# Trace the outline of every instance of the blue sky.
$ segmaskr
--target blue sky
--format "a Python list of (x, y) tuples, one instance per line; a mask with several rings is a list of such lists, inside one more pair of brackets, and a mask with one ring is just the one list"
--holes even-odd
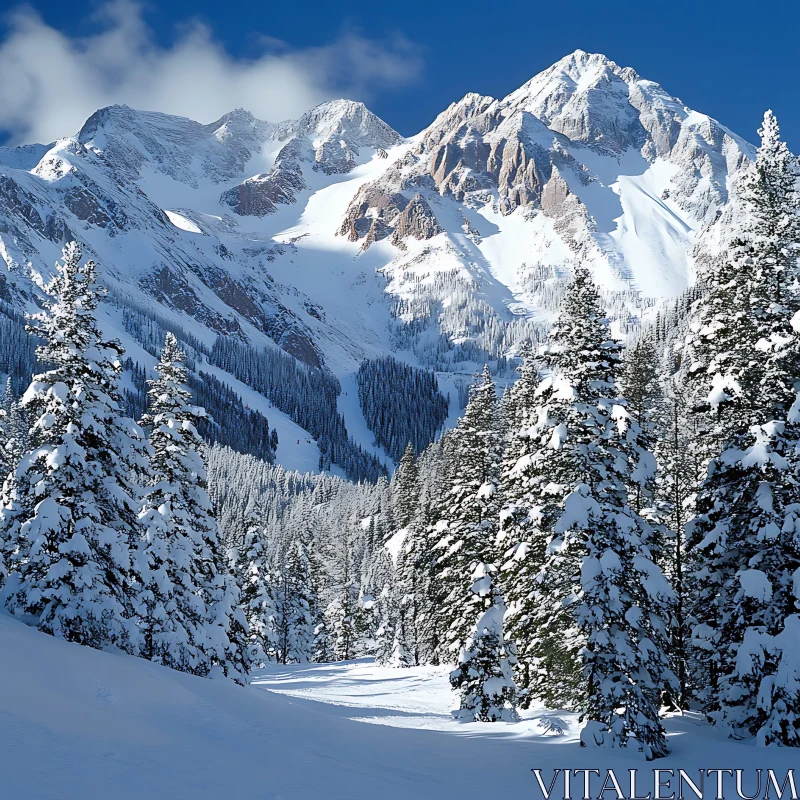
[[(797, 37), (800, 26), (800, 4), (780, 1), (761, 5), (771, 13), (758, 14), (758, 6), (712, 0), (675, 0), (668, 4), (573, 0), (569, 2), (406, 0), (345, 4), (334, 2), (273, 3), (174, 0), (137, 7), (123, 1), (109, 18), (108, 6), (35, 0), (29, 4), (40, 16), (37, 29), (30, 14), (6, 19), (1, 41), (8, 50), (27, 24), (29, 49), (52, 50), (45, 32), (56, 32), (63, 46), (73, 47), (76, 60), (86, 55), (87, 42), (119, 22), (120, 16), (134, 17), (148, 57), (172, 52), (201, 24), (204, 44), (226, 63), (221, 75), (209, 75), (208, 108), (202, 104), (178, 108), (179, 113), (212, 114), (226, 101), (225, 76), (269, 52), (271, 68), (293, 69), (283, 96), (272, 98), (264, 87), (276, 79), (258, 77), (229, 94), (242, 105), (293, 112), (292, 102), (342, 93), (356, 95), (403, 134), (414, 134), (446, 106), (470, 90), (501, 97), (575, 48), (603, 54), (659, 83), (690, 106), (715, 117), (752, 142), (765, 107), (773, 107), (792, 149), (800, 150)], [(188, 84), (200, 95), (203, 79), (160, 84), (159, 75), (168, 71), (163, 66), (123, 87), (128, 64), (122, 57), (99, 89), (83, 92), (73, 84), (93, 83), (93, 72), (99, 71), (96, 53), (84, 72), (41, 100), (43, 119), (31, 119), (31, 104), (23, 91), (9, 101), (0, 88), (0, 127), (19, 139), (27, 135), (49, 135), (59, 125), (52, 112), (71, 91), (82, 115), (86, 103), (116, 101), (151, 105), (160, 110)], [(14, 83), (13, 70), (0, 49), (0, 71)], [(67, 128), (74, 124), (69, 107), (58, 111)], [(303, 82), (303, 69), (314, 75), (308, 86)], [(34, 88), (41, 82), (35, 75), (27, 83)], [(142, 59), (131, 56), (131, 70)], [(145, 85), (159, 94), (151, 99)]]

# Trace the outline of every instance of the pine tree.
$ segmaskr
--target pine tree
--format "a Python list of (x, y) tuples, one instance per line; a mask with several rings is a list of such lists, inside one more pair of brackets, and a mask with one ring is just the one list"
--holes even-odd
[(239, 549), (237, 555), (237, 571), (241, 587), (241, 604), (247, 620), (249, 633), (248, 640), (250, 661), (255, 665), (264, 667), (269, 660), (275, 660), (278, 647), (276, 642), (275, 621), (276, 611), (270, 589), (273, 578), (270, 572), (264, 541), (264, 532), (257, 524), (251, 523), (243, 544)]
[[(767, 111), (761, 131), (762, 142), (757, 157), (737, 186), (736, 200), (744, 216), (743, 230), (726, 254), (718, 272), (736, 292), (727, 291), (729, 303), (726, 315), (742, 323), (732, 330), (719, 323), (706, 338), (694, 375), (695, 393), (701, 395), (711, 383), (709, 413), (717, 447), (697, 494), (696, 515), (686, 528), (693, 551), (697, 595), (693, 605), (694, 641), (708, 665), (703, 698), (708, 716), (737, 737), (756, 735), (796, 747), (797, 731), (775, 723), (775, 715), (800, 706), (800, 696), (787, 694), (791, 681), (782, 680), (780, 693), (772, 692), (780, 666), (788, 658), (774, 643), (787, 641), (782, 632), (793, 627), (792, 617), (798, 611), (793, 577), (800, 564), (794, 529), (800, 495), (796, 477), (800, 471), (797, 448), (800, 432), (795, 383), (800, 372), (800, 344), (793, 326), (800, 323), (796, 260), (800, 249), (796, 161), (781, 140), (774, 116)], [(707, 329), (705, 308), (720, 301), (713, 289), (723, 278), (715, 277), (707, 304), (699, 309), (699, 331)], [(731, 377), (720, 393), (720, 363)]]
[(16, 572), (5, 603), (12, 612), (29, 618), (41, 631), (96, 648), (115, 646), (132, 653), (138, 652), (138, 630), (132, 619), (132, 597), (139, 583), (130, 559), (130, 548), (138, 543), (140, 532), (137, 517), (139, 490), (130, 476), (141, 465), (142, 433), (132, 420), (123, 417), (118, 387), (122, 349), (118, 342), (103, 339), (96, 320), (96, 310), (103, 293), (96, 283), (96, 266), (92, 260), (81, 264), (81, 249), (74, 243), (66, 246), (55, 277), (46, 288), (49, 298), (45, 312), (32, 317), (31, 331), (46, 341), (37, 351), (38, 359), (54, 367), (34, 377), (21, 402), (32, 422), (30, 447), (15, 469), (15, 483), (2, 514), (6, 536), (18, 558), (13, 565)]
[(460, 695), (459, 708), (452, 713), (456, 718), (465, 721), (480, 721), (489, 722), (502, 721), (513, 722), (518, 720), (517, 708), (517, 690), (513, 677), (513, 666), (516, 660), (513, 644), (505, 640), (503, 632), (503, 621), (505, 610), (502, 596), (494, 585), (491, 575), (492, 569), (481, 563), (476, 563), (472, 574), (473, 582), (471, 589), (476, 601), (473, 606), (481, 610), (472, 632), (460, 653), (457, 668), (450, 673), (450, 684)]
[[(669, 586), (650, 557), (648, 525), (628, 504), (627, 487), (636, 464), (635, 455), (641, 432), (615, 391), (620, 345), (609, 337), (608, 324), (588, 270), (579, 266), (562, 304), (561, 312), (542, 355), (549, 372), (536, 389), (536, 406), (525, 434), (528, 450), (508, 472), (524, 486), (520, 499), (514, 501), (517, 516), (521, 504), (529, 520), (526, 543), (542, 566), (524, 594), (517, 594), (515, 612), (509, 615), (522, 657), (534, 667), (526, 674), (532, 695), (552, 707), (573, 707), (585, 710), (587, 742), (626, 748), (633, 742), (650, 758), (666, 752), (664, 734), (658, 719), (659, 693), (669, 675), (665, 657), (667, 604), (671, 601)], [(517, 566), (513, 558), (505, 571), (511, 574), (509, 584), (519, 592), (524, 585), (512, 575)]]
[(567, 498), (565, 518), (559, 521), (589, 531), (584, 544), (586, 554), (580, 566), (580, 597), (574, 612), (585, 646), (582, 655), (584, 676), (587, 682), (586, 724), (580, 737), (583, 746), (635, 747), (649, 760), (667, 755), (666, 736), (659, 719), (660, 696), (667, 670), (666, 653), (668, 630), (663, 614), (673, 596), (670, 587), (641, 544), (641, 530), (633, 514), (618, 513), (615, 520), (592, 498), (589, 487), (585, 485)]
[(537, 354), (530, 342), (525, 342), (520, 350), (519, 357), (523, 360), (519, 370), (519, 378), (504, 392), (501, 403), (504, 427), (509, 431), (518, 431), (522, 429), (529, 419), (535, 405), (534, 398), (536, 390), (541, 378)]
[(417, 459), (412, 445), (409, 443), (406, 448), (392, 480), (393, 513), (396, 524), (402, 529), (409, 525), (418, 513), (420, 489), (418, 481), (418, 474)]
[(426, 617), (426, 610), (432, 611), (425, 599), (430, 595), (427, 570), (423, 566), (426, 562), (426, 555), (423, 551), (424, 541), (419, 522), (413, 522), (404, 529), (402, 544), (398, 549), (395, 584), (397, 595), (397, 612), (392, 653), (392, 661), (395, 666), (414, 666), (430, 662), (433, 649), (430, 645), (430, 630), (425, 623), (432, 623), (432, 619)]
[(685, 527), (693, 512), (694, 495), (702, 467), (699, 442), (701, 438), (698, 416), (690, 412), (681, 387), (673, 384), (669, 387), (657, 416), (659, 436), (656, 441), (656, 455), (659, 466), (655, 487), (656, 507), (662, 511), (661, 520), (671, 535), (664, 543), (659, 564), (674, 590), (675, 600), (673, 608), (671, 643), (669, 650), (671, 668), (677, 679), (677, 692), (668, 692), (668, 701), (678, 709), (688, 709), (696, 687), (694, 676), (700, 677), (703, 671), (698, 663), (690, 669), (691, 643), (690, 613), (693, 582), (689, 565)]
[(374, 640), (374, 657), (377, 664), (390, 666), (396, 642), (397, 609), (392, 586), (387, 582), (381, 589), (376, 598), (375, 603), (376, 630)]
[(757, 733), (757, 743), (763, 746), (774, 744), (796, 747), (800, 746), (800, 705), (798, 701), (800, 694), (800, 653), (797, 648), (800, 637), (800, 614), (787, 616), (783, 629), (775, 637), (759, 636), (763, 640), (750, 650), (748, 639), (754, 635), (758, 636), (754, 628), (750, 627), (745, 634), (743, 650), (745, 654), (754, 656), (751, 666), (761, 673), (764, 665), (761, 658), (768, 657), (775, 665), (775, 669), (764, 677), (760, 683), (757, 700), (760, 726)]
[(314, 663), (330, 663), (336, 660), (332, 649), (332, 645), (325, 622), (324, 614), (317, 617), (313, 633), (313, 657), (312, 659)]
[[(2, 449), (0, 456), (2, 463), (0, 474), (0, 507), (10, 508), (15, 501), (17, 483), (16, 470), (23, 457), (30, 449), (29, 427), (26, 412), (19, 401), (14, 398), (10, 376), (6, 384), (6, 388), (2, 404), (2, 432), (0, 442)], [(19, 537), (20, 528), (14, 528), (7, 537), (0, 537), (0, 560), (4, 561), (8, 569), (14, 569), (14, 565), (22, 562), (27, 556), (27, 540)]]
[(400, 526), (395, 535), (402, 540), (398, 552), (395, 579), (397, 606), (397, 616), (392, 661), (397, 664), (408, 666), (430, 663), (434, 660), (435, 640), (435, 604), (431, 602), (430, 554), (427, 549), (425, 517), (427, 503), (423, 503), (418, 462), (410, 443), (391, 481), (392, 503), (392, 513), (395, 525)]
[(362, 640), (363, 626), (362, 611), (359, 601), (360, 590), (356, 546), (356, 527), (355, 520), (351, 519), (344, 525), (342, 530), (329, 542), (325, 557), (329, 600), (324, 610), (324, 628), (327, 634), (329, 654), (334, 661), (350, 660), (362, 654)]
[(368, 584), (375, 599), (373, 610), (375, 621), (374, 646), (374, 655), (376, 663), (383, 665), (391, 664), (396, 637), (398, 613), (395, 583), (395, 572), (391, 557), (382, 545), (377, 552), (371, 568), (368, 580)]
[(627, 409), (638, 424), (640, 433), (639, 440), (633, 444), (633, 456), (634, 462), (629, 488), (630, 504), (638, 514), (653, 503), (656, 477), (656, 461), (653, 453), (656, 443), (656, 419), (663, 401), (655, 346), (651, 336), (646, 335), (639, 338), (625, 353), (621, 381), (622, 392), (627, 402)]
[(440, 498), (439, 521), (428, 539), (434, 539), (431, 549), (435, 562), (435, 582), (437, 611), (442, 617), (443, 640), (440, 644), (440, 659), (445, 663), (452, 663), (464, 645), (474, 623), (474, 595), (470, 589), (475, 562), (490, 562), (495, 549), (501, 440), (495, 385), (487, 366), (473, 385), (465, 412), (450, 437), (451, 481), (449, 490)]
[[(206, 471), (200, 451), (202, 440), (197, 430), (197, 421), (205, 415), (204, 409), (191, 405), (184, 354), (173, 334), (167, 333), (157, 370), (159, 377), (150, 383), (151, 406), (142, 424), (151, 429), (150, 440), (152, 454), (149, 472), (151, 481), (141, 513), (152, 533), (141, 557), (153, 572), (166, 571), (170, 594), (167, 598), (170, 630), (164, 632), (163, 643), (150, 646), (154, 657), (164, 663), (202, 675), (222, 673), (241, 683), (245, 681), (248, 668), (246, 619), (239, 605), (239, 591), (222, 547), (206, 486)], [(154, 629), (157, 621), (147, 616), (144, 629)]]
[[(10, 436), (9, 429), (9, 413), (13, 403), (13, 395), (11, 391), (11, 380), (10, 375), (6, 385), (6, 392), (0, 407), (0, 478), (8, 475), (12, 468), (16, 467), (16, 460), (9, 459), (8, 444)], [(5, 559), (7, 547), (4, 534), (0, 528), (0, 586), (1, 588), (8, 574)]]
[(516, 678), (520, 691), (521, 706), (526, 707), (531, 700), (529, 690), (533, 680), (534, 661), (529, 652), (534, 633), (529, 608), (534, 580), (543, 564), (544, 552), (542, 547), (533, 547), (533, 536), (536, 531), (537, 508), (538, 498), (531, 477), (531, 458), (538, 444), (530, 434), (538, 420), (538, 389), (541, 379), (537, 358), (530, 346), (526, 345), (522, 353), (524, 359), (519, 378), (504, 394), (501, 406), (505, 431), (505, 443), (500, 480), (501, 509), (498, 518), (497, 561), (501, 566), (500, 575), (508, 608), (506, 620), (506, 634), (516, 645), (519, 657), (516, 667)]
[(0, 404), (0, 475), (5, 476), (15, 467), (18, 459), (10, 459), (8, 451), (8, 444), (10, 436), (9, 428), (9, 417), (14, 404), (11, 378), (9, 375), (6, 385), (5, 393)]
[(311, 614), (311, 565), (305, 546), (299, 537), (292, 537), (280, 554), (280, 563), (274, 566), (272, 578), (269, 585), (274, 629), (273, 637), (277, 662), (282, 664), (295, 663), (306, 663), (312, 659), (313, 629)]

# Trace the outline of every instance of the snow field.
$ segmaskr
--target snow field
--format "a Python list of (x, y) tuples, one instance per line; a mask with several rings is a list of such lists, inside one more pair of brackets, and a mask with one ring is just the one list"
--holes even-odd
[(754, 745), (727, 741), (692, 714), (667, 718), (671, 755), (652, 764), (615, 754), (588, 753), (577, 745), (577, 722), (573, 714), (556, 714), (567, 723), (565, 736), (545, 736), (538, 722), (554, 714), (540, 709), (524, 712), (519, 723), (457, 723), (448, 716), (452, 697), (447, 685), (447, 669), (436, 666), (400, 670), (378, 667), (366, 660), (328, 665), (272, 666), (253, 675), (253, 684), (243, 689), (226, 680), (211, 681), (172, 671), (140, 659), (91, 649), (56, 640), (0, 613), (0, 649), (3, 659), (0, 699), (0, 766), (4, 775), (3, 796), (20, 800), (143, 800), (200, 800), (241, 795), (268, 800), (484, 800), (488, 797), (541, 797), (531, 769), (541, 768), (546, 779), (554, 768), (639, 768), (649, 774), (649, 768), (772, 768), (784, 771), (795, 764), (794, 754), (780, 748), (758, 749)]

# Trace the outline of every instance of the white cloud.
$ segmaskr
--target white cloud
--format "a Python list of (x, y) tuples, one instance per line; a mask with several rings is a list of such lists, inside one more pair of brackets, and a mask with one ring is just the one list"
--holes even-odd
[(140, 6), (130, 0), (113, 0), (97, 14), (98, 32), (85, 38), (69, 38), (46, 24), (36, 12), (24, 6), (8, 16), (9, 32), (0, 45), (0, 128), (9, 132), (13, 142), (46, 142), (77, 132), (87, 117), (100, 107), (116, 104), (186, 116), (202, 122), (210, 122), (236, 107), (244, 107), (259, 118), (274, 121), (295, 117), (322, 101), (342, 96), (366, 101), (376, 91), (414, 81), (421, 71), (421, 60), (414, 46), (398, 37), (383, 42), (347, 32), (323, 47), (297, 49), (263, 35), (261, 56), (250, 59), (234, 58), (215, 42), (208, 27), (196, 22), (188, 23), (169, 47), (160, 46), (143, 20)]

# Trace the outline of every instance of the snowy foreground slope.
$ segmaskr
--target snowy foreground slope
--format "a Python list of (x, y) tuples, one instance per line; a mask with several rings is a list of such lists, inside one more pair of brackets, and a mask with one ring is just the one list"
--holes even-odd
[[(392, 800), (506, 797), (542, 797), (530, 769), (583, 768), (626, 770), (637, 766), (644, 781), (644, 794), (652, 790), (652, 767), (691, 770), (721, 768), (748, 770), (774, 768), (782, 776), (797, 761), (790, 752), (726, 741), (693, 716), (668, 718), (666, 722), (672, 755), (654, 764), (580, 749), (573, 715), (558, 715), (568, 723), (565, 736), (544, 736), (539, 721), (551, 713), (531, 710), (519, 724), (457, 724), (448, 717), (450, 697), (443, 668), (388, 669), (363, 662), (274, 668), (254, 676), (254, 684), (244, 690), (226, 681), (210, 681), (178, 673), (135, 658), (100, 652), (52, 639), (0, 613), (0, 650), (3, 654), (0, 695), (0, 768), (3, 774), (2, 796), (19, 800), (107, 800), (168, 800), (245, 796), (267, 800), (370, 799)], [(732, 784), (724, 797), (736, 797)]]

